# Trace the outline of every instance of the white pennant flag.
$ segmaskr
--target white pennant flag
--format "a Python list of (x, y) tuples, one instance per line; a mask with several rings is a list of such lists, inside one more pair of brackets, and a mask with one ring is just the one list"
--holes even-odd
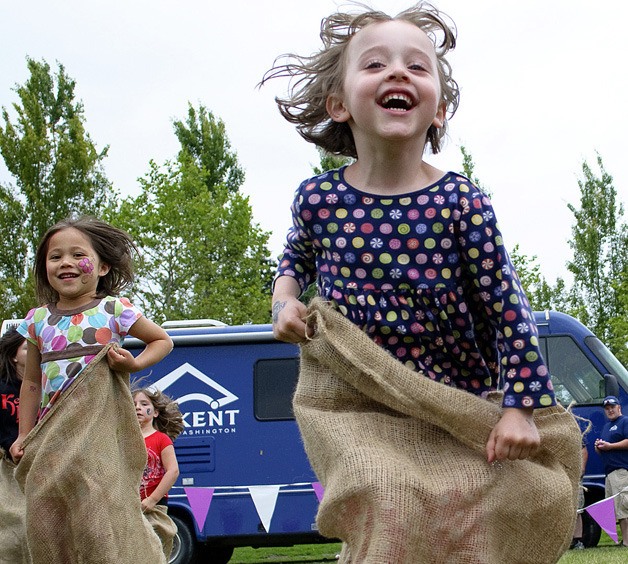
[(249, 486), (250, 493), (258, 514), (266, 531), (269, 532), (271, 520), (273, 516), (279, 491), (280, 485), (267, 485), (263, 486)]

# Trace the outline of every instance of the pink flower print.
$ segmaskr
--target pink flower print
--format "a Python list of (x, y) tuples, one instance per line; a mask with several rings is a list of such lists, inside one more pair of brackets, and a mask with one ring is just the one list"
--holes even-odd
[(89, 258), (85, 257), (79, 261), (78, 265), (82, 270), (84, 273), (89, 275), (93, 273), (94, 268), (93, 264)]

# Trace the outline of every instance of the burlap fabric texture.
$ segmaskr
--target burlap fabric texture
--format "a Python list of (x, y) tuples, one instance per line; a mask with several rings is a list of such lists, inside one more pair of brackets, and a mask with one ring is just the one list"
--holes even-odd
[(173, 546), (173, 540), (178, 530), (176, 525), (172, 519), (167, 515), (167, 507), (163, 505), (156, 505), (153, 509), (143, 512), (146, 518), (158, 536), (161, 542), (163, 551), (167, 561), (171, 554)]
[(433, 381), (405, 367), (338, 312), (317, 298), (310, 306), (308, 324), (316, 329), (315, 336), (301, 347), (301, 372), (294, 398), (294, 410), (309, 459), (325, 490), (316, 519), (321, 534), (344, 541), (340, 559), (342, 563), (377, 564), (417, 563), (434, 564), (527, 564), (556, 562), (569, 546), (575, 520), (581, 457), (581, 434), (573, 416), (560, 406), (536, 410), (535, 419), (543, 445), (532, 459), (487, 464), (485, 450), (488, 437), (501, 415), (501, 394), (496, 394), (490, 401)]
[(24, 444), (24, 455), (19, 463), (15, 475), (26, 497), (26, 537), (33, 564), (129, 564), (137, 562), (166, 563), (161, 543), (142, 513), (139, 492), (141, 478), (146, 462), (146, 451), (129, 388), (129, 375), (110, 370), (106, 357), (106, 346), (78, 376), (26, 438)]
[(26, 544), (25, 531), (25, 498), (14, 476), (16, 465), (10, 460), (10, 456), (0, 448), (0, 563), (13, 564), (28, 564), (30, 561)]

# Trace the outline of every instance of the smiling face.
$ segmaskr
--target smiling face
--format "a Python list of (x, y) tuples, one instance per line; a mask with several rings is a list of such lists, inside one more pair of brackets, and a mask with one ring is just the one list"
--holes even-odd
[(59, 295), (58, 306), (63, 309), (71, 309), (85, 305), (96, 297), (99, 278), (107, 274), (109, 266), (100, 260), (87, 236), (77, 229), (71, 227), (58, 231), (49, 238), (46, 256), (46, 271), (49, 284)]
[(609, 404), (604, 407), (605, 414), (609, 421), (613, 421), (622, 415), (621, 405), (617, 404), (617, 405)]
[(335, 122), (347, 122), (351, 128), (359, 154), (361, 145), (378, 140), (391, 141), (407, 140), (424, 144), (429, 126), (442, 127), (445, 119), (445, 104), (441, 98), (437, 61), (433, 43), (423, 31), (411, 23), (401, 20), (393, 20), (369, 25), (361, 30), (351, 39), (346, 52), (346, 67), (343, 92), (331, 95), (327, 101), (327, 109), (330, 116)]

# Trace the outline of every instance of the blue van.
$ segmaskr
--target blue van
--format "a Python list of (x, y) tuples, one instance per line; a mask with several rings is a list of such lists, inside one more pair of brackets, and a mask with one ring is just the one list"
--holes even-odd
[[(298, 375), (298, 347), (274, 340), (271, 325), (218, 326), (214, 323), (188, 321), (164, 324), (175, 345), (173, 352), (153, 368), (148, 378), (153, 385), (177, 400), (184, 416), (185, 430), (175, 443), (181, 475), (170, 493), (168, 510), (179, 528), (171, 563), (186, 564), (196, 557), (199, 561), (228, 562), (236, 546), (276, 546), (327, 541), (317, 533), (315, 518), (321, 489), (305, 455), (291, 407), (291, 399)], [(601, 402), (605, 394), (617, 395), (628, 414), (628, 372), (603, 344), (586, 327), (570, 316), (555, 312), (536, 312), (543, 353), (552, 375), (557, 398), (565, 406), (573, 404), (574, 414), (591, 421), (589, 460), (584, 481), (586, 488), (586, 504), (604, 498), (604, 473), (599, 457), (593, 452), (593, 438), (598, 436), (605, 420)], [(601, 528), (584, 513), (584, 544), (589, 546), (597, 545)], [(129, 338), (124, 345), (131, 350), (139, 348), (141, 343)]]

